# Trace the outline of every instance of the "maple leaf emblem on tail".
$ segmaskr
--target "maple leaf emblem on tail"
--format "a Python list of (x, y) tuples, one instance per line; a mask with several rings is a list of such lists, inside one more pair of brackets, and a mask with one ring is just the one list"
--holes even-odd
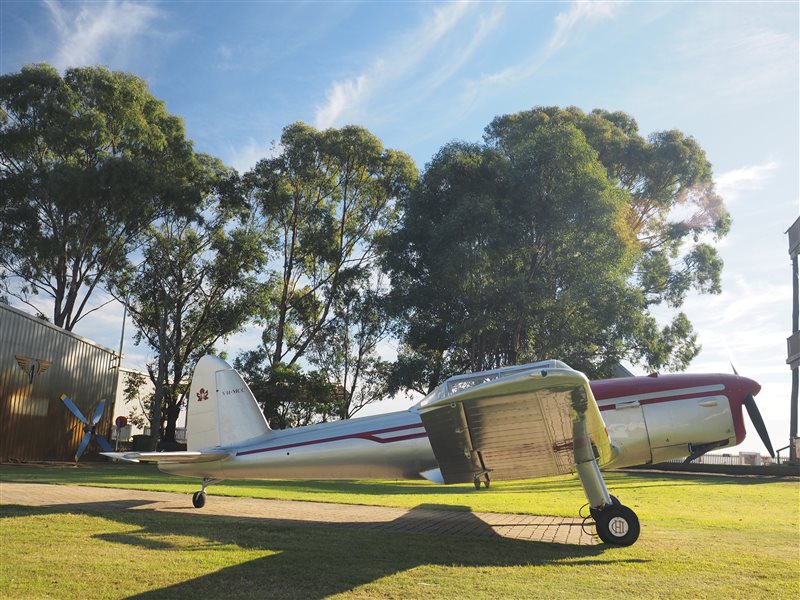
[(196, 395), (198, 402), (201, 401), (208, 400), (209, 396), (207, 389), (201, 388), (197, 393)]

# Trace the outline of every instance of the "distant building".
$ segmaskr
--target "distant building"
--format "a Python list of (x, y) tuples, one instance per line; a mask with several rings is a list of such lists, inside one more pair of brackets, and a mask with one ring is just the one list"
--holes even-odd
[[(148, 418), (141, 406), (140, 402), (154, 393), (154, 386), (147, 373), (139, 370), (122, 367), (116, 391), (113, 418), (112, 423), (116, 423), (118, 416), (125, 416), (129, 423), (118, 431), (115, 425), (111, 433), (111, 439), (116, 440), (117, 436), (121, 442), (130, 442), (133, 435), (145, 434), (144, 429), (135, 425), (130, 417), (134, 414), (146, 422)], [(124, 391), (126, 383), (126, 377), (135, 374), (143, 377), (144, 382), (139, 390), (138, 397), (130, 402), (125, 402)]]

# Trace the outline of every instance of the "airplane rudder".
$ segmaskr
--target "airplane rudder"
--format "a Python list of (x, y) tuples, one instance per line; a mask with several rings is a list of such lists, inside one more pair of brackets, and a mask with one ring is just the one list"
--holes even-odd
[(216, 374), (219, 369), (226, 369), (230, 368), (224, 360), (212, 355), (205, 355), (197, 362), (192, 377), (188, 401), (187, 418), (187, 450), (194, 450), (215, 447), (221, 445), (218, 422), (218, 404), (216, 380)]

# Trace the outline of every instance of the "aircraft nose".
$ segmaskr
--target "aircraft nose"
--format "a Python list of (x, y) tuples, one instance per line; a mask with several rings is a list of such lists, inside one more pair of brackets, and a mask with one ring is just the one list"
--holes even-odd
[(745, 392), (745, 395), (750, 395), (754, 396), (758, 394), (761, 389), (761, 385), (756, 381), (746, 377), (741, 376), (737, 376), (740, 381), (741, 386)]
[[(747, 412), (754, 427), (769, 453), (773, 457), (775, 456), (771, 442), (765, 425), (762, 417), (754, 399), (761, 389), (761, 385), (757, 382), (746, 377), (734, 375), (735, 381), (734, 386), (737, 398), (741, 405)], [(738, 411), (741, 413), (741, 407)]]

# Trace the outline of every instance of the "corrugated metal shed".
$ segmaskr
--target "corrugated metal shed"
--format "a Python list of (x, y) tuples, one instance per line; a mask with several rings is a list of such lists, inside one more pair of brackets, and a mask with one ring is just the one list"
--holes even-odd
[[(106, 406), (96, 431), (108, 437), (114, 406), (118, 360), (115, 352), (92, 341), (52, 325), (19, 310), (0, 303), (0, 462), (48, 460), (71, 461), (83, 436), (82, 424), (69, 412), (59, 398), (66, 392), (86, 418), (90, 418), (95, 407), (101, 399), (106, 399)], [(93, 441), (87, 452), (92, 453), (98, 451)]]

